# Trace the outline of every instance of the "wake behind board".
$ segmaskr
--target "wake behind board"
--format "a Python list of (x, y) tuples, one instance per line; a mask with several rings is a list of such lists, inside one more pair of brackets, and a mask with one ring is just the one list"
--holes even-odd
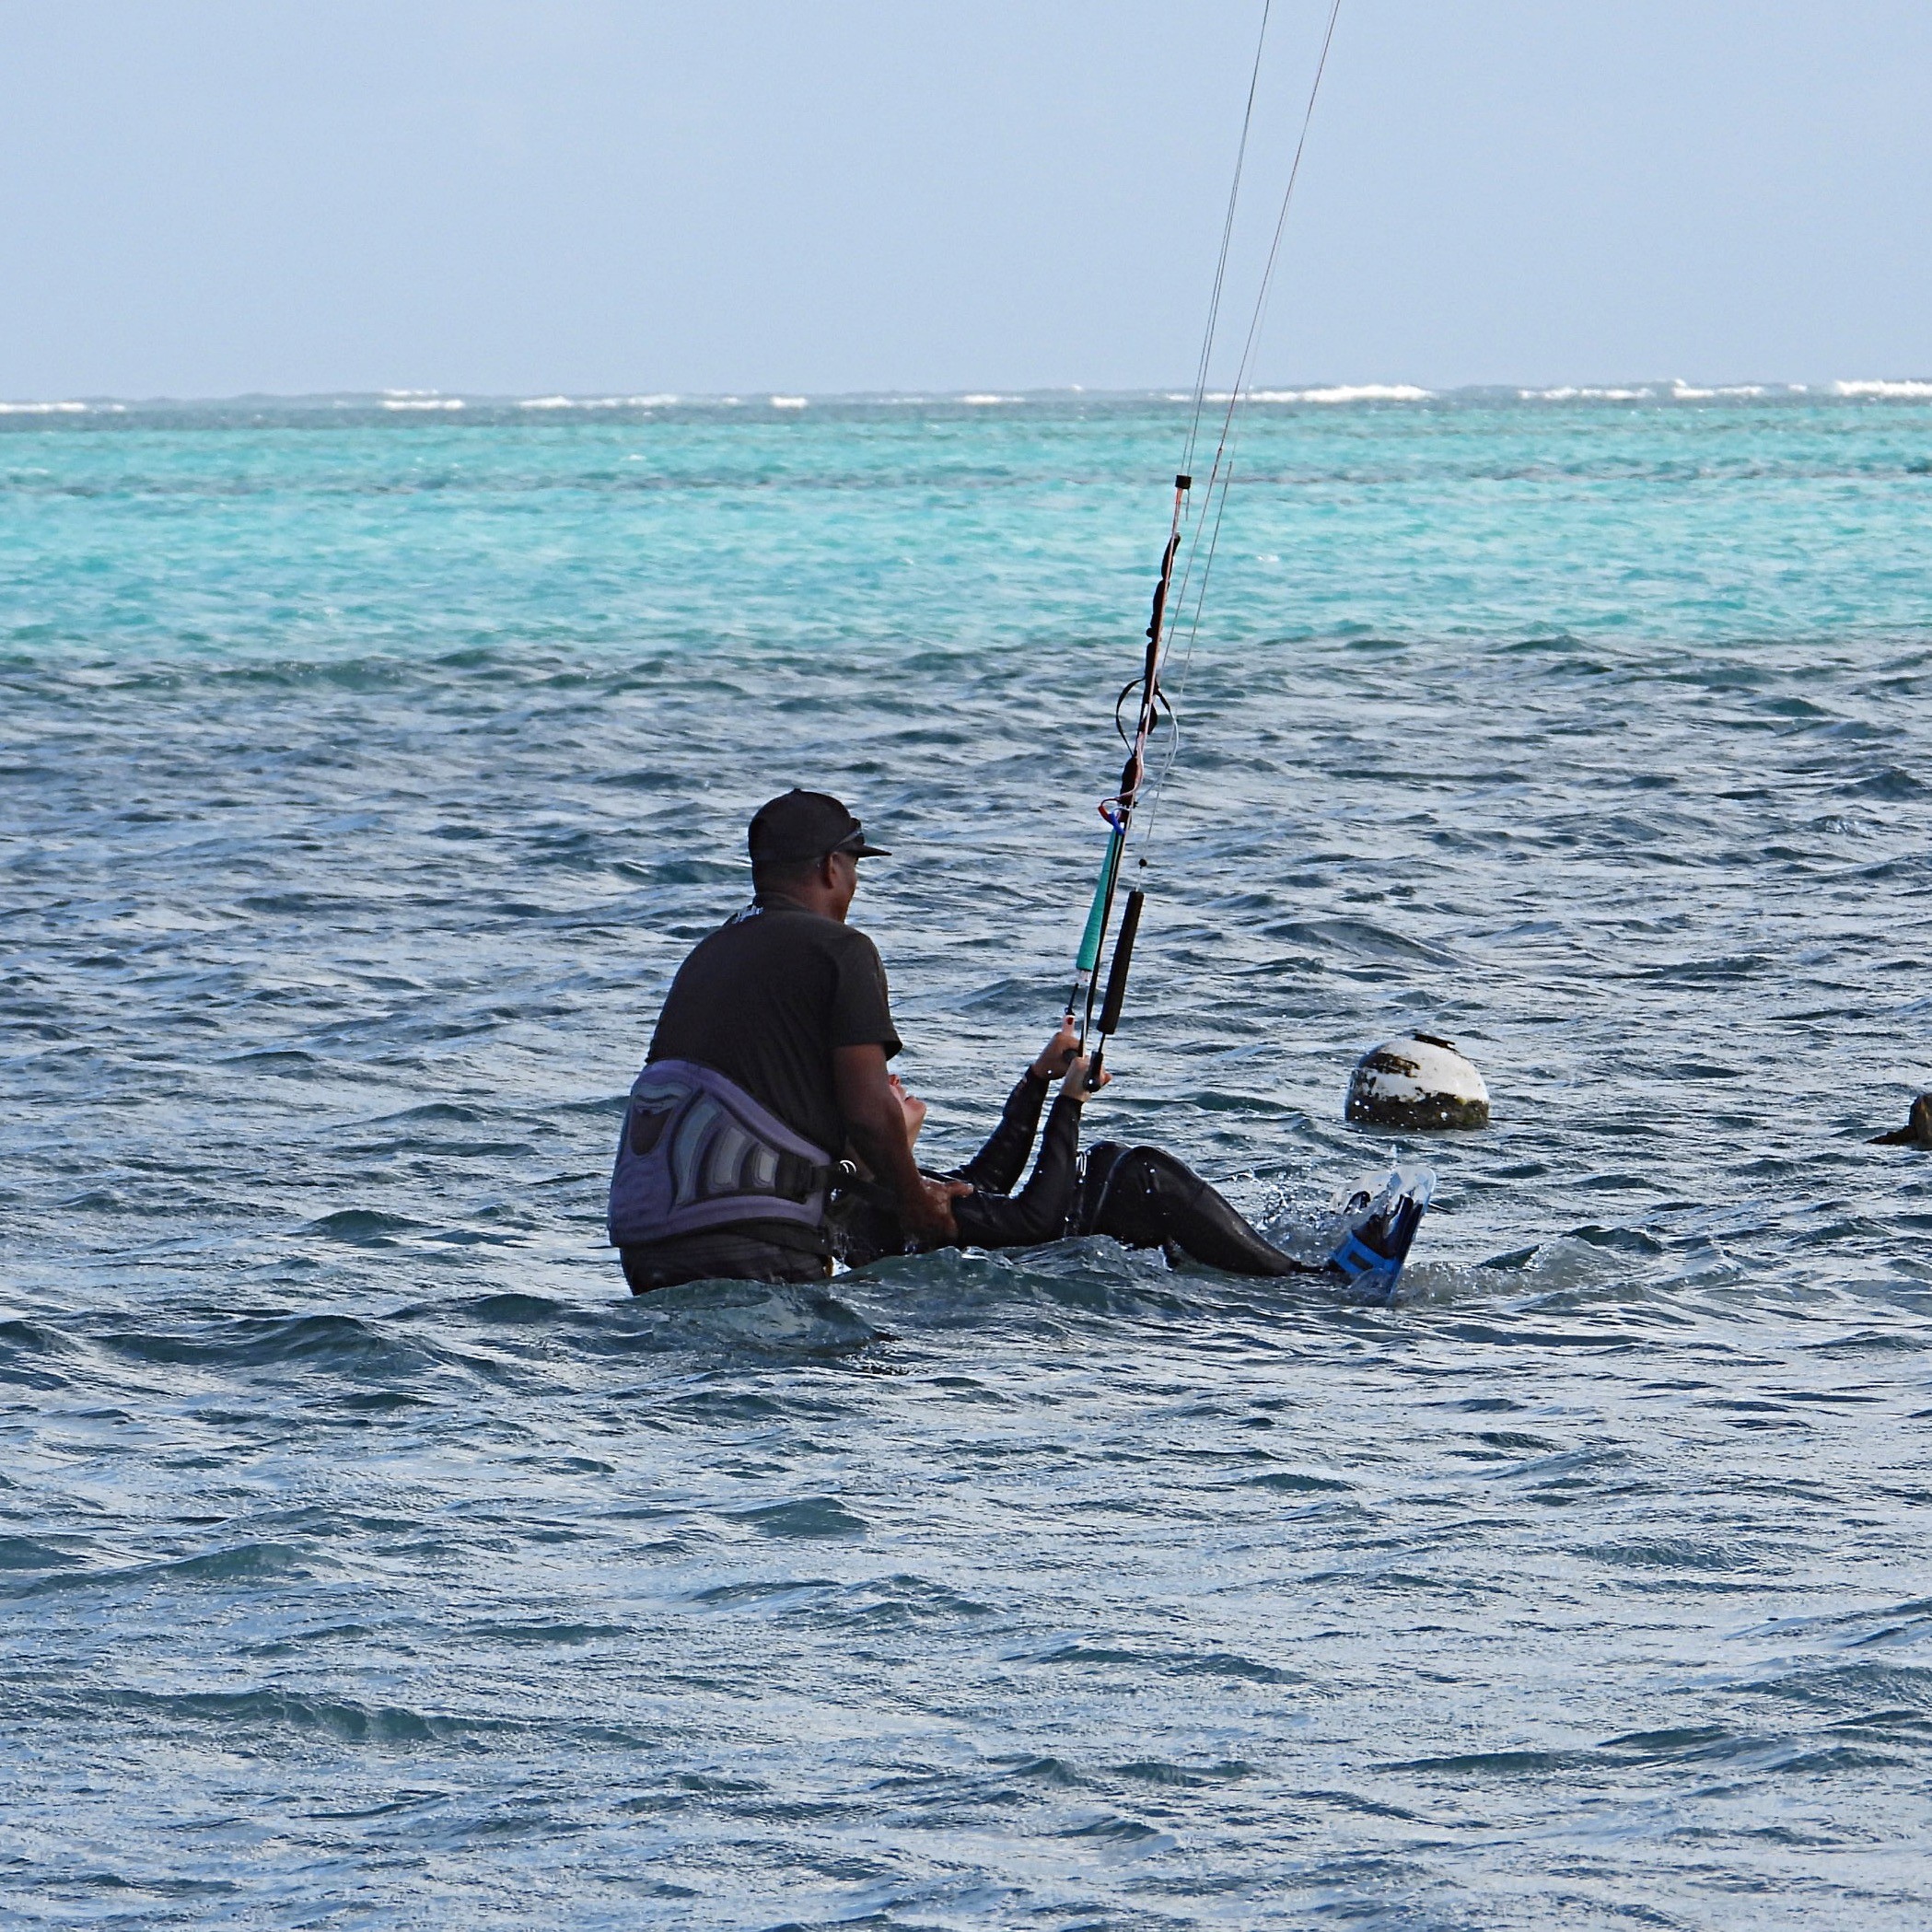
[(1431, 1199), (1436, 1177), (1432, 1170), (1417, 1166), (1400, 1166), (1387, 1171), (1370, 1174), (1339, 1190), (1331, 1206), (1338, 1219), (1332, 1226), (1329, 1264), (1344, 1275), (1350, 1288), (1360, 1295), (1384, 1300), (1394, 1299), (1404, 1263)]

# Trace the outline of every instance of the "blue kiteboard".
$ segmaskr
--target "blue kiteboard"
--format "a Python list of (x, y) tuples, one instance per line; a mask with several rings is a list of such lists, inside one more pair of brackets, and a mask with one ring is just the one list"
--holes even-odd
[(1341, 1274), (1354, 1291), (1380, 1299), (1393, 1299), (1405, 1261), (1432, 1197), (1436, 1176), (1428, 1168), (1405, 1165), (1362, 1178), (1339, 1191), (1332, 1205), (1330, 1266)]

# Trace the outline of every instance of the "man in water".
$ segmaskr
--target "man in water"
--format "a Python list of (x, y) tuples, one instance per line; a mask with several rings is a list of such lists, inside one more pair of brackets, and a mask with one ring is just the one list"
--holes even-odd
[(824, 1208), (849, 1146), (914, 1238), (937, 1245), (957, 1240), (949, 1188), (919, 1173), (887, 1064), (902, 1047), (890, 1016), (885, 971), (874, 942), (846, 923), (863, 857), (890, 855), (867, 843), (858, 819), (830, 795), (796, 789), (762, 806), (749, 828), (754, 893), (752, 902), (698, 945), (677, 972), (627, 1111), (611, 1191), (609, 1233), (634, 1293), (712, 1277), (796, 1282), (824, 1278), (832, 1266)]

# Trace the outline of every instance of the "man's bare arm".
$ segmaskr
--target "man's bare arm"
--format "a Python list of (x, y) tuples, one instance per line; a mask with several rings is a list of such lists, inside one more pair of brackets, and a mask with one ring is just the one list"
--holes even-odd
[(903, 1109), (888, 1084), (887, 1056), (879, 1044), (834, 1048), (832, 1054), (834, 1086), (840, 1111), (853, 1143), (873, 1174), (894, 1191), (905, 1228), (922, 1240), (937, 1242), (958, 1240), (948, 1189), (920, 1175), (907, 1135)]

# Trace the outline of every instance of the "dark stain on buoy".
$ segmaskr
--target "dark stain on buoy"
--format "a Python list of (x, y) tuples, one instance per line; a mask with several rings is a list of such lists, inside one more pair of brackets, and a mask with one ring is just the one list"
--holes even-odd
[(1378, 1046), (1360, 1060), (1351, 1075), (1344, 1116), (1352, 1123), (1413, 1133), (1479, 1128), (1489, 1124), (1489, 1096), (1479, 1071), (1448, 1039), (1419, 1033)]
[(1902, 1145), (1932, 1147), (1932, 1094), (1924, 1094), (1917, 1097), (1911, 1105), (1907, 1124), (1902, 1128), (1872, 1137), (1870, 1145)]

